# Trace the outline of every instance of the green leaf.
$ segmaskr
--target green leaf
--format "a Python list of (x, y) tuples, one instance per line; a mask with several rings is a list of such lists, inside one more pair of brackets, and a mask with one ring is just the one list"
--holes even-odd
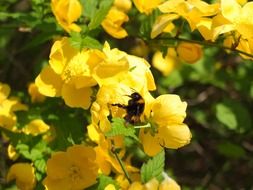
[(36, 167), (36, 169), (42, 173), (45, 173), (46, 169), (46, 161), (43, 159), (38, 159), (40, 160), (36, 160), (33, 162), (35, 167)]
[(232, 143), (228, 142), (224, 142), (224, 143), (219, 144), (217, 148), (219, 153), (222, 154), (227, 157), (231, 158), (235, 158), (235, 159), (239, 158), (243, 158), (246, 154), (245, 150), (242, 147)]
[(135, 134), (135, 129), (132, 127), (125, 127), (124, 122), (125, 124), (125, 120), (121, 118), (113, 118), (112, 121), (111, 126), (112, 124), (111, 130), (106, 133), (105, 135), (108, 137), (119, 136), (119, 135), (131, 137), (138, 141), (139, 141), (138, 137)]
[(146, 183), (150, 180), (154, 178), (155, 178), (160, 181), (161, 181), (163, 177), (162, 178), (162, 173), (164, 169), (165, 161), (165, 155), (164, 151), (162, 151), (159, 153), (148, 161), (148, 162), (143, 164), (141, 168), (141, 179), (142, 183)]
[(97, 8), (98, 1), (96, 0), (81, 0), (81, 2), (84, 8), (83, 11), (84, 16), (85, 16), (91, 19), (92, 18), (93, 18), (97, 9), (96, 6)]
[(232, 129), (236, 129), (237, 125), (237, 122), (235, 114), (231, 108), (227, 105), (223, 103), (220, 103), (216, 105), (216, 116), (218, 120), (229, 128)]
[(88, 26), (90, 30), (97, 28), (103, 20), (107, 14), (111, 7), (114, 0), (101, 0), (100, 4), (99, 5), (99, 9), (97, 9), (94, 15), (91, 19), (91, 21)]
[(245, 106), (240, 102), (233, 100), (226, 99), (221, 103), (217, 104), (216, 109), (216, 116), (218, 120), (230, 129), (235, 130), (238, 132), (245, 132), (245, 131), (250, 129), (251, 127), (252, 121), (251, 116), (249, 112)]
[(69, 38), (71, 46), (75, 48), (80, 50), (84, 48), (100, 49), (101, 50), (103, 46), (100, 43), (100, 42), (93, 38), (89, 36), (84, 36), (86, 37), (82, 38), (81, 34), (76, 32), (72, 32), (71, 35), (71, 37)]
[(102, 46), (103, 47), (100, 43), (100, 42), (93, 38), (89, 36), (86, 36), (82, 41), (82, 47), (85, 48), (89, 48), (102, 50)]
[(116, 189), (119, 189), (119, 187), (116, 181), (112, 178), (108, 176), (102, 175), (100, 175), (99, 178), (99, 184), (97, 188), (97, 190), (104, 190), (107, 185), (112, 184), (114, 185)]

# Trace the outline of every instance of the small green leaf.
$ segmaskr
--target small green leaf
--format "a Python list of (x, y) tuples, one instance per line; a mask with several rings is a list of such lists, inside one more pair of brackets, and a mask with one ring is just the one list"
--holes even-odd
[(40, 160), (36, 160), (33, 162), (35, 167), (36, 167), (36, 169), (42, 173), (44, 173), (46, 170), (46, 161), (43, 159), (38, 159)]
[(148, 162), (143, 164), (141, 168), (141, 179), (142, 183), (146, 183), (150, 180), (154, 178), (155, 178), (160, 181), (162, 180), (162, 173), (164, 169), (165, 161), (165, 155), (164, 151), (162, 151), (159, 153), (148, 161)]
[(235, 114), (231, 108), (227, 105), (223, 103), (220, 103), (216, 105), (216, 116), (218, 120), (229, 128), (231, 129), (235, 129), (237, 126), (237, 122)]
[(97, 49), (101, 50), (103, 46), (100, 44), (100, 42), (93, 38), (89, 36), (85, 36), (87, 37), (83, 38), (82, 43), (82, 48), (88, 48)]
[(94, 15), (91, 19), (91, 21), (88, 26), (90, 30), (97, 28), (103, 20), (107, 14), (111, 7), (113, 2), (113, 0), (101, 0), (100, 4), (99, 5), (99, 9), (97, 9)]
[(71, 35), (71, 37), (69, 38), (71, 46), (75, 48), (80, 50), (84, 48), (100, 49), (101, 50), (102, 48), (102, 44), (101, 46), (100, 42), (93, 38), (89, 36), (86, 36), (83, 38), (80, 33), (74, 32), (72, 32)]
[(105, 135), (108, 137), (119, 136), (119, 135), (131, 137), (138, 141), (139, 141), (138, 137), (135, 134), (135, 129), (132, 127), (125, 127), (124, 122), (125, 124), (125, 120), (121, 118), (113, 118), (112, 121), (111, 126), (112, 124), (111, 130), (106, 133)]
[(91, 19), (92, 18), (93, 18), (97, 9), (96, 6), (97, 8), (98, 1), (96, 0), (81, 0), (81, 2), (84, 8), (83, 11), (84, 16), (85, 16)]
[(241, 158), (245, 156), (246, 154), (245, 150), (242, 147), (232, 143), (228, 142), (224, 142), (224, 143), (218, 145), (218, 152), (221, 154), (230, 158)]
[(102, 175), (100, 175), (99, 178), (99, 184), (97, 188), (97, 190), (104, 190), (107, 185), (112, 184), (114, 185), (116, 189), (119, 189), (119, 187), (116, 181), (112, 178), (108, 176)]

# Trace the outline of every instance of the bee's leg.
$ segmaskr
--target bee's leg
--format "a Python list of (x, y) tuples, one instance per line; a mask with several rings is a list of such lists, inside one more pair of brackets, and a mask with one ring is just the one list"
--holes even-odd
[(112, 106), (116, 106), (120, 108), (126, 109), (128, 107), (126, 105), (118, 104), (111, 104)]

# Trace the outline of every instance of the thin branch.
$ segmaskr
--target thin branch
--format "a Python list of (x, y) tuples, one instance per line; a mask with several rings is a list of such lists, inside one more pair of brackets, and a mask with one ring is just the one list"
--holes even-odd
[(218, 44), (214, 42), (200, 41), (189, 39), (182, 38), (178, 37), (174, 38), (176, 37), (167, 37), (165, 38), (160, 38), (152, 40), (153, 41), (158, 41), (159, 43), (159, 45), (171, 46), (171, 44), (169, 44), (165, 43), (172, 40), (175, 41), (181, 41), (191, 43), (197, 44), (205, 46), (216, 47), (228, 50), (241, 54), (245, 55), (249, 57), (253, 58), (253, 55), (240, 50), (235, 49), (232, 47), (228, 47), (221, 45)]

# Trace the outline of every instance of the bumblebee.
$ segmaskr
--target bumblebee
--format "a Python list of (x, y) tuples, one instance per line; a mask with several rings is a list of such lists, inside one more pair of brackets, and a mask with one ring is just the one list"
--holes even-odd
[(135, 124), (139, 122), (140, 122), (140, 117), (144, 111), (145, 103), (143, 98), (139, 93), (135, 92), (130, 95), (126, 95), (131, 98), (130, 99), (128, 102), (128, 105), (116, 104), (111, 104), (112, 106), (116, 106), (118, 107), (126, 110), (126, 115), (124, 117), (125, 121), (129, 123), (134, 125)]

